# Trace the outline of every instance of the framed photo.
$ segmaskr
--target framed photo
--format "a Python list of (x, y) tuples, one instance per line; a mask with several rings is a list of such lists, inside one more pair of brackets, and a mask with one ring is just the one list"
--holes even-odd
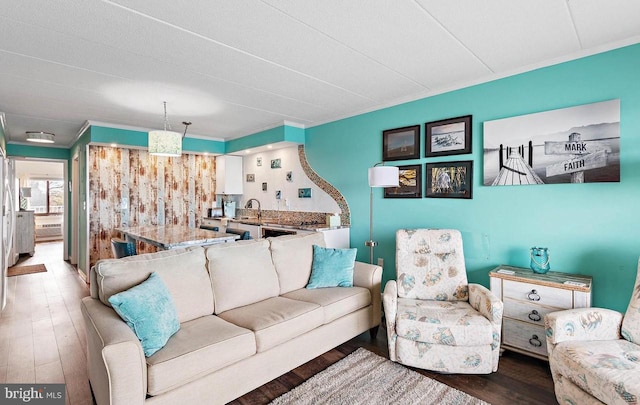
[(467, 154), (471, 153), (472, 137), (472, 116), (469, 115), (460, 117), (437, 121), (425, 123), (425, 157), (431, 157), (462, 154)]
[(256, 160), (256, 165), (258, 166), (262, 166), (262, 157), (257, 157)]
[(287, 171), (286, 174), (286, 181), (291, 182), (293, 181), (293, 176), (292, 171)]
[(299, 188), (298, 191), (298, 197), (301, 198), (311, 198), (311, 188)]
[(262, 191), (267, 191), (267, 182), (263, 182), (262, 185)]
[(422, 165), (418, 164), (419, 165), (413, 165), (399, 166), (399, 187), (390, 187), (384, 188), (384, 198), (422, 198)]
[(450, 162), (427, 163), (425, 176), (426, 178), (426, 191), (425, 196), (428, 198), (451, 198), (472, 199), (473, 167), (473, 161), (454, 161)]
[(383, 161), (388, 161), (412, 159), (416, 159), (420, 157), (420, 125), (414, 125), (416, 126), (411, 126), (383, 131)]
[(255, 174), (247, 174), (246, 177), (246, 182), (255, 182)]
[(281, 159), (279, 158), (275, 159), (272, 159), (271, 162), (271, 168), (273, 169), (277, 168), (281, 168)]

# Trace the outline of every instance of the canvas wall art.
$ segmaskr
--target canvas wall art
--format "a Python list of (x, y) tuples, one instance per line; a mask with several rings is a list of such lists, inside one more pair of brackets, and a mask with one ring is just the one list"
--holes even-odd
[(484, 122), (484, 163), (483, 184), (490, 186), (571, 183), (620, 182), (620, 100), (617, 99), (572, 107)]

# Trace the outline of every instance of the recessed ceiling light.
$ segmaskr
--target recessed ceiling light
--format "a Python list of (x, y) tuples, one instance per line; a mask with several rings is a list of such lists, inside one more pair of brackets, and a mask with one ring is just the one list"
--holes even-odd
[(55, 135), (52, 133), (45, 132), (41, 131), (28, 131), (26, 132), (27, 136), (27, 141), (31, 142), (42, 143), (54, 143)]
[(111, 143), (110, 146), (113, 147), (117, 147), (117, 144), (115, 143)]

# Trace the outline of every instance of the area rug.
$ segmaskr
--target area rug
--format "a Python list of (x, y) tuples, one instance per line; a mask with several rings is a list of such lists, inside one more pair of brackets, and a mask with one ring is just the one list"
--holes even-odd
[(488, 403), (422, 375), (401, 365), (363, 349), (360, 348), (353, 353), (314, 376), (302, 384), (271, 402), (276, 405), (291, 404), (378, 404), (382, 405), (393, 404), (422, 404), (489, 405)]
[(46, 266), (43, 264), (37, 264), (35, 265), (30, 265), (16, 266), (8, 268), (7, 277), (15, 276), (43, 272), (47, 272)]

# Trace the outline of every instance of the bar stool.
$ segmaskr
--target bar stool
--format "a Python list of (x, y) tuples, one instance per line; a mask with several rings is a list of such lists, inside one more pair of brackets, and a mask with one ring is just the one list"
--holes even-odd
[(112, 238), (111, 241), (112, 251), (115, 258), (120, 258), (135, 255), (137, 254), (135, 242), (130, 242), (117, 238)]
[(226, 233), (228, 233), (240, 235), (240, 238), (237, 240), (247, 240), (251, 239), (250, 232), (251, 231), (235, 228), (226, 228)]

